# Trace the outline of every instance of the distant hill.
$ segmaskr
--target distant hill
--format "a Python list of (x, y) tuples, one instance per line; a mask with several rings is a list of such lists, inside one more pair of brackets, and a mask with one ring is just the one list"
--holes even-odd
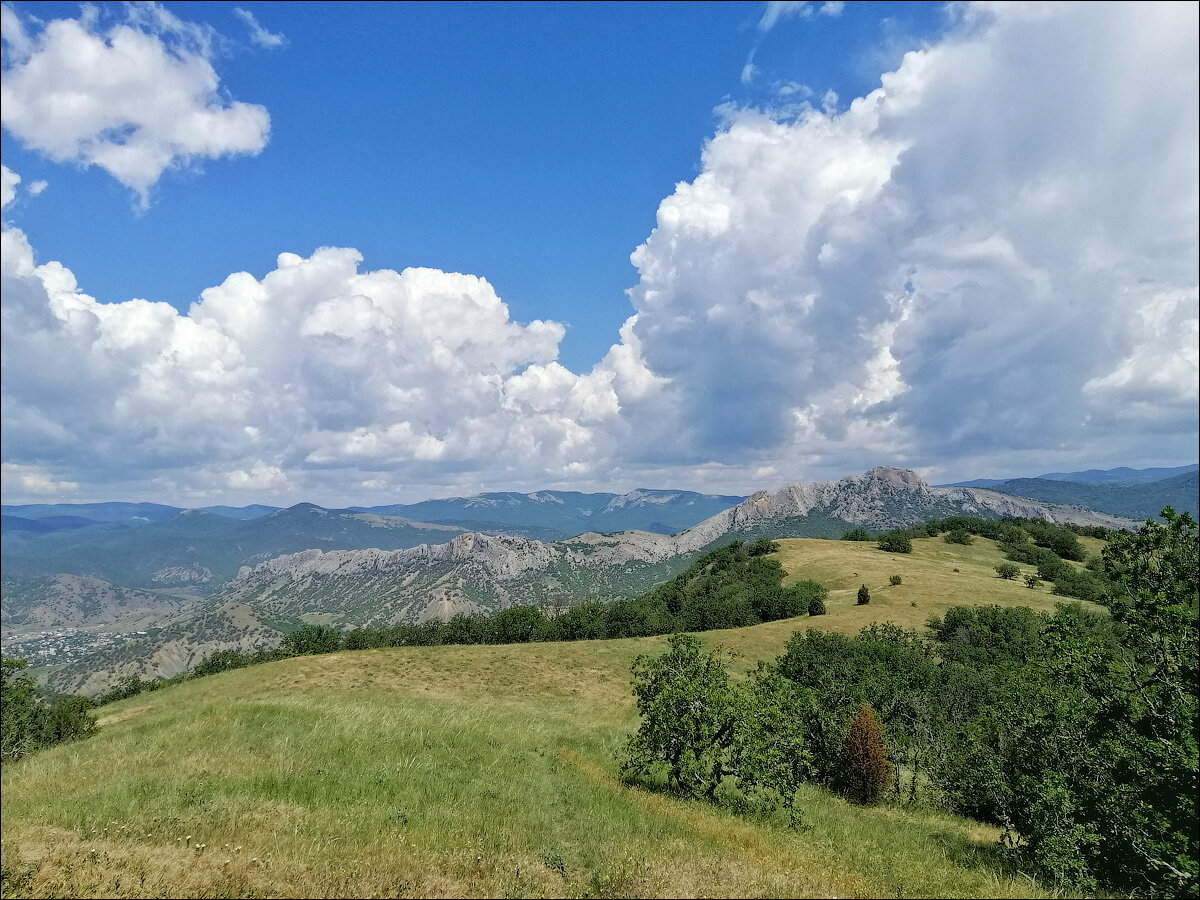
[(21, 626), (44, 627), (108, 625), (135, 618), (140, 626), (177, 611), (183, 606), (178, 600), (158, 594), (126, 588), (96, 578), (62, 574), (28, 581), (13, 580), (6, 576), (0, 607), (6, 627)]
[(110, 529), (126, 527), (118, 524), (100, 521), (74, 516), (49, 516), (42, 518), (28, 518), (6, 514), (0, 517), (0, 528), (4, 532), (38, 535), (48, 534), (64, 531), (75, 531), (83, 529)]
[(1192, 464), (1178, 467), (1134, 469), (1127, 467), (1122, 467), (1106, 470), (1093, 469), (1066, 473), (1048, 473), (1036, 476), (1041, 479), (1092, 484), (1127, 484), (1155, 482), (1200, 470), (1200, 465)]
[(687, 491), (638, 489), (624, 494), (542, 491), (526, 494), (511, 492), (486, 493), (475, 496), (422, 501), (418, 503), (353, 508), (360, 511), (402, 516), (425, 522), (458, 525), (472, 530), (503, 529), (505, 533), (550, 540), (567, 538), (586, 532), (609, 532), (639, 530), (668, 534), (681, 531), (743, 501), (745, 496), (703, 494)]
[(201, 507), (199, 511), (235, 519), (244, 520), (254, 519), (280, 511), (280, 507), (253, 504), (242, 507), (220, 506)]
[[(243, 649), (259, 640), (269, 641), (307, 621), (347, 628), (447, 618), (455, 614), (487, 612), (518, 604), (563, 607), (587, 600), (636, 595), (683, 570), (698, 553), (719, 543), (759, 537), (836, 537), (855, 525), (881, 531), (958, 513), (992, 518), (1015, 516), (1115, 527), (1136, 525), (1131, 520), (969, 488), (933, 489), (913, 471), (881, 467), (839, 481), (788, 485), (775, 492), (761, 492), (674, 536), (632, 531), (611, 534), (585, 533), (568, 540), (547, 543), (505, 535), (457, 534), (447, 543), (400, 549), (307, 550), (273, 558), (242, 570), (224, 590), (163, 625), (162, 631), (138, 644), (104, 652), (54, 674), (60, 687), (80, 683), (96, 673), (137, 670), (173, 674), (169, 667), (220, 648)], [(319, 515), (296, 507), (275, 516)]]
[[(422, 501), (418, 503), (352, 507), (341, 512), (373, 514), (453, 526), (467, 530), (499, 532), (544, 540), (558, 540), (588, 531), (644, 530), (664, 534), (676, 533), (744, 500), (745, 496), (703, 494), (687, 491), (639, 489), (624, 494), (545, 491), (524, 494), (513, 492), (486, 493), (474, 496)], [(135, 527), (171, 519), (183, 512), (201, 512), (226, 518), (249, 521), (279, 512), (281, 508), (256, 504), (242, 507), (218, 505), (191, 510), (159, 504), (113, 502), (109, 503), (4, 505), (5, 529), (11, 516), (27, 521), (69, 520)], [(62, 529), (33, 527), (13, 521), (14, 530), (43, 533)]]
[(1060, 504), (1081, 506), (1115, 515), (1141, 520), (1157, 517), (1164, 507), (1171, 506), (1178, 512), (1189, 512), (1195, 517), (1200, 515), (1200, 473), (1193, 467), (1192, 471), (1158, 481), (1122, 483), (1088, 483), (1045, 479), (1015, 479), (992, 485), (990, 490), (1000, 493)]
[[(91, 522), (138, 526), (171, 518), (186, 510), (180, 507), (151, 503), (106, 502), (102, 503), (78, 503), (5, 505), (1, 508), (5, 517), (13, 516), (39, 521), (68, 518)], [(219, 506), (201, 507), (197, 511), (235, 519), (252, 519), (278, 511), (279, 507), (255, 504), (243, 507)]]
[(38, 535), (23, 530), (11, 531), (6, 527), (0, 539), (6, 577), (37, 578), (58, 574), (89, 576), (137, 589), (184, 588), (196, 595), (211, 594), (237, 575), (239, 569), (279, 555), (320, 547), (331, 549), (404, 548), (426, 543), (441, 543), (464, 531), (459, 527), (415, 522), (404, 518), (323, 509), (312, 504), (301, 504), (247, 521), (195, 510), (180, 511), (169, 518), (136, 527), (100, 532), (91, 529)]
[(101, 522), (128, 525), (142, 525), (171, 518), (182, 512), (182, 508), (152, 503), (105, 502), (74, 504), (68, 503), (48, 504), (4, 505), (1, 510), (5, 516), (16, 516), (26, 519), (41, 519), (66, 516)]
[(1200, 470), (1200, 465), (1192, 464), (1178, 467), (1134, 469), (1127, 467), (1122, 467), (1106, 470), (1093, 469), (1073, 472), (1058, 472), (1046, 473), (1030, 478), (982, 478), (942, 486), (948, 487), (977, 487), (990, 488), (1011, 482), (1022, 481), (1044, 480), (1088, 484), (1138, 484), (1159, 481)]

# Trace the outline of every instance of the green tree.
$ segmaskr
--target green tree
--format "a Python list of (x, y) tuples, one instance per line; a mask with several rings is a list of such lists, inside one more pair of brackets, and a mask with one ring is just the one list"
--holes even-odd
[(1020, 853), (1041, 876), (1089, 890), (1098, 884), (1118, 893), (1169, 897), (1195, 896), (1200, 888), (1200, 841), (1196, 829), (1200, 763), (1197, 750), (1198, 667), (1197, 663), (1198, 543), (1196, 522), (1165, 508), (1161, 522), (1147, 522), (1137, 534), (1113, 535), (1103, 553), (1105, 574), (1112, 584), (1111, 624), (1085, 617), (1077, 608), (1061, 607), (1043, 631), (1043, 653), (1032, 653), (1016, 687), (993, 706), (992, 714), (1002, 723), (1001, 741), (992, 744), (1003, 759), (1009, 822), (1021, 839)]
[(1020, 568), (1016, 565), (1012, 563), (1002, 563), (994, 568), (999, 578), (1006, 580), (1011, 580), (1020, 575)]
[(6, 761), (18, 759), (37, 746), (39, 740), (41, 707), (35, 693), (33, 681), (26, 671), (27, 662), (3, 656), (0, 660), (0, 756)]
[(39, 748), (88, 736), (95, 732), (95, 721), (90, 712), (95, 705), (94, 701), (81, 696), (57, 697), (46, 703), (38, 697), (24, 660), (0, 657), (0, 760), (13, 761)]
[(305, 655), (335, 652), (341, 646), (342, 634), (339, 630), (325, 626), (307, 624), (284, 636), (280, 647), (288, 655)]
[(886, 552), (903, 553), (912, 553), (912, 547), (911, 539), (907, 535), (900, 533), (891, 533), (881, 536), (878, 543), (878, 548)]
[(698, 638), (677, 632), (668, 638), (668, 652), (658, 657), (638, 656), (633, 665), (633, 689), (641, 719), (640, 727), (628, 742), (622, 764), (623, 775), (630, 780), (650, 781), (661, 776), (670, 788), (687, 796), (715, 798), (716, 790), (730, 771), (734, 747), (747, 720), (748, 703), (716, 655), (706, 650)]
[(857, 593), (857, 605), (865, 605), (870, 603), (870, 593), (866, 585), (862, 584)]

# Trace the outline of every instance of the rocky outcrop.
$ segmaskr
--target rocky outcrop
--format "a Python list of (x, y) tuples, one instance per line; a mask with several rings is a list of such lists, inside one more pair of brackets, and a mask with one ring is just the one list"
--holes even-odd
[[(568, 602), (613, 591), (610, 569), (663, 564), (698, 551), (724, 538), (749, 535), (772, 522), (803, 519), (814, 513), (877, 530), (907, 526), (945, 515), (1017, 516), (1114, 528), (1137, 526), (1133, 521), (1077, 508), (1026, 501), (990, 491), (967, 488), (932, 488), (915, 471), (881, 466), (864, 473), (829, 482), (789, 484), (774, 492), (758, 492), (740, 503), (674, 536), (632, 531), (613, 534), (585, 533), (567, 541), (548, 543), (516, 537), (467, 533), (447, 543), (392, 551), (302, 551), (242, 569), (226, 593), (239, 597), (295, 591), (300, 585), (328, 590), (329, 580), (359, 579), (373, 584), (381, 579), (393, 586), (386, 592), (388, 607), (403, 606), (402, 620), (422, 620), (430, 616), (422, 603), (458, 610), (467, 601), (481, 608), (497, 608), (515, 603)], [(803, 525), (797, 524), (797, 536), (803, 536)]]
[[(715, 543), (760, 534), (807, 536), (807, 522), (841, 522), (877, 530), (907, 526), (947, 515), (1016, 516), (1114, 528), (1136, 527), (1138, 523), (1075, 507), (1054, 506), (975, 488), (933, 488), (912, 470), (882, 467), (832, 482), (789, 484), (774, 492), (759, 492), (676, 536), (636, 531), (582, 534), (569, 540), (548, 543), (512, 536), (464, 533), (443, 544), (426, 544), (399, 550), (306, 550), (243, 567), (224, 591), (187, 613), (143, 647), (141, 659), (122, 658), (116, 666), (94, 659), (91, 671), (169, 675), (195, 664), (206, 653), (225, 648), (247, 649), (280, 639), (274, 628), (315, 620), (342, 628), (444, 619), (458, 613), (483, 613), (521, 603), (560, 607), (586, 600), (635, 595), (684, 568), (696, 553)], [(112, 681), (77, 665), (55, 677), (91, 687)]]

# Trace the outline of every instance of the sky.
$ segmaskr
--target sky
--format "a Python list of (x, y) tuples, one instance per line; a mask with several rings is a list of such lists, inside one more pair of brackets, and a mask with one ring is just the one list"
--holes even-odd
[(1198, 458), (1198, 25), (1196, 4), (780, 3), (613, 4), (151, 3), (4, 3), (0, 151), (3, 160), (2, 491), (5, 502), (149, 500), (187, 505), (312, 502), (335, 506), (406, 501), (491, 490), (681, 488), (730, 494), (840, 476), (882, 464), (912, 466), (934, 482), (1093, 467), (1179, 465)]

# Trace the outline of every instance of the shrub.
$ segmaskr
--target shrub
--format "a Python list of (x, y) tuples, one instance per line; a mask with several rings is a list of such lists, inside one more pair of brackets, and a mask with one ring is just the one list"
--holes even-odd
[(761, 556), (779, 551), (780, 545), (775, 541), (765, 537), (758, 539), (747, 546), (748, 557)]
[(890, 576), (889, 580), (889, 584), (893, 586), (897, 586), (902, 584), (902, 576), (895, 574)]
[(1111, 587), (1107, 580), (1099, 577), (1085, 569), (1075, 569), (1064, 564), (1063, 570), (1058, 572), (1053, 579), (1054, 584), (1053, 593), (1060, 596), (1066, 596), (1097, 603), (1104, 603), (1110, 595)]
[(739, 726), (745, 722), (746, 705), (741, 689), (731, 681), (721, 661), (694, 636), (678, 633), (669, 636), (667, 653), (657, 657), (639, 656), (633, 664), (633, 689), (641, 719), (640, 727), (627, 744), (621, 770), (626, 780), (645, 781), (664, 776), (669, 788), (685, 795), (715, 799), (716, 791), (727, 772)]
[(852, 719), (842, 749), (842, 765), (841, 778), (844, 792), (851, 801), (865, 805), (878, 804), (890, 779), (891, 767), (887, 760), (882, 729), (870, 704), (863, 704), (856, 716)]
[(998, 577), (1005, 580), (1011, 580), (1015, 578), (1020, 574), (1020, 570), (1018, 566), (1012, 563), (1004, 563), (995, 567)]
[(865, 605), (870, 603), (870, 592), (865, 584), (860, 587), (857, 593), (857, 605)]
[(1030, 574), (1025, 577), (1025, 583), (1026, 587), (1032, 590), (1038, 588), (1041, 583), (1041, 579), (1035, 574)]
[(827, 595), (827, 589), (816, 581), (806, 580), (773, 593), (765, 591), (755, 604), (758, 613), (763, 621), (770, 621), (802, 615), (809, 610), (814, 599), (824, 600)]
[(0, 757), (5, 761), (12, 761), (40, 748), (88, 736), (96, 731), (95, 721), (90, 711), (96, 704), (88, 698), (75, 696), (54, 698), (47, 704), (35, 692), (33, 679), (26, 670), (26, 661), (3, 657), (0, 678)]
[(293, 655), (301, 655), (318, 654), (334, 652), (340, 647), (342, 635), (339, 630), (321, 625), (304, 625), (283, 637), (281, 648), (286, 653)]
[(842, 536), (840, 540), (865, 542), (873, 539), (871, 534), (864, 528), (858, 527), (845, 532)]
[(879, 539), (878, 548), (886, 552), (901, 553), (912, 553), (912, 544), (910, 539), (907, 535), (894, 533), (884, 535)]
[(965, 528), (959, 528), (947, 532), (943, 538), (946, 543), (954, 544), (967, 545), (973, 544), (973, 537)]
[(487, 620), (490, 625), (487, 642), (499, 644), (520, 643), (553, 640), (559, 635), (554, 621), (548, 619), (540, 609), (533, 606), (513, 606), (500, 611)]
[(808, 614), (811, 616), (823, 615), (827, 613), (823, 598), (819, 596), (815, 596), (809, 601)]

